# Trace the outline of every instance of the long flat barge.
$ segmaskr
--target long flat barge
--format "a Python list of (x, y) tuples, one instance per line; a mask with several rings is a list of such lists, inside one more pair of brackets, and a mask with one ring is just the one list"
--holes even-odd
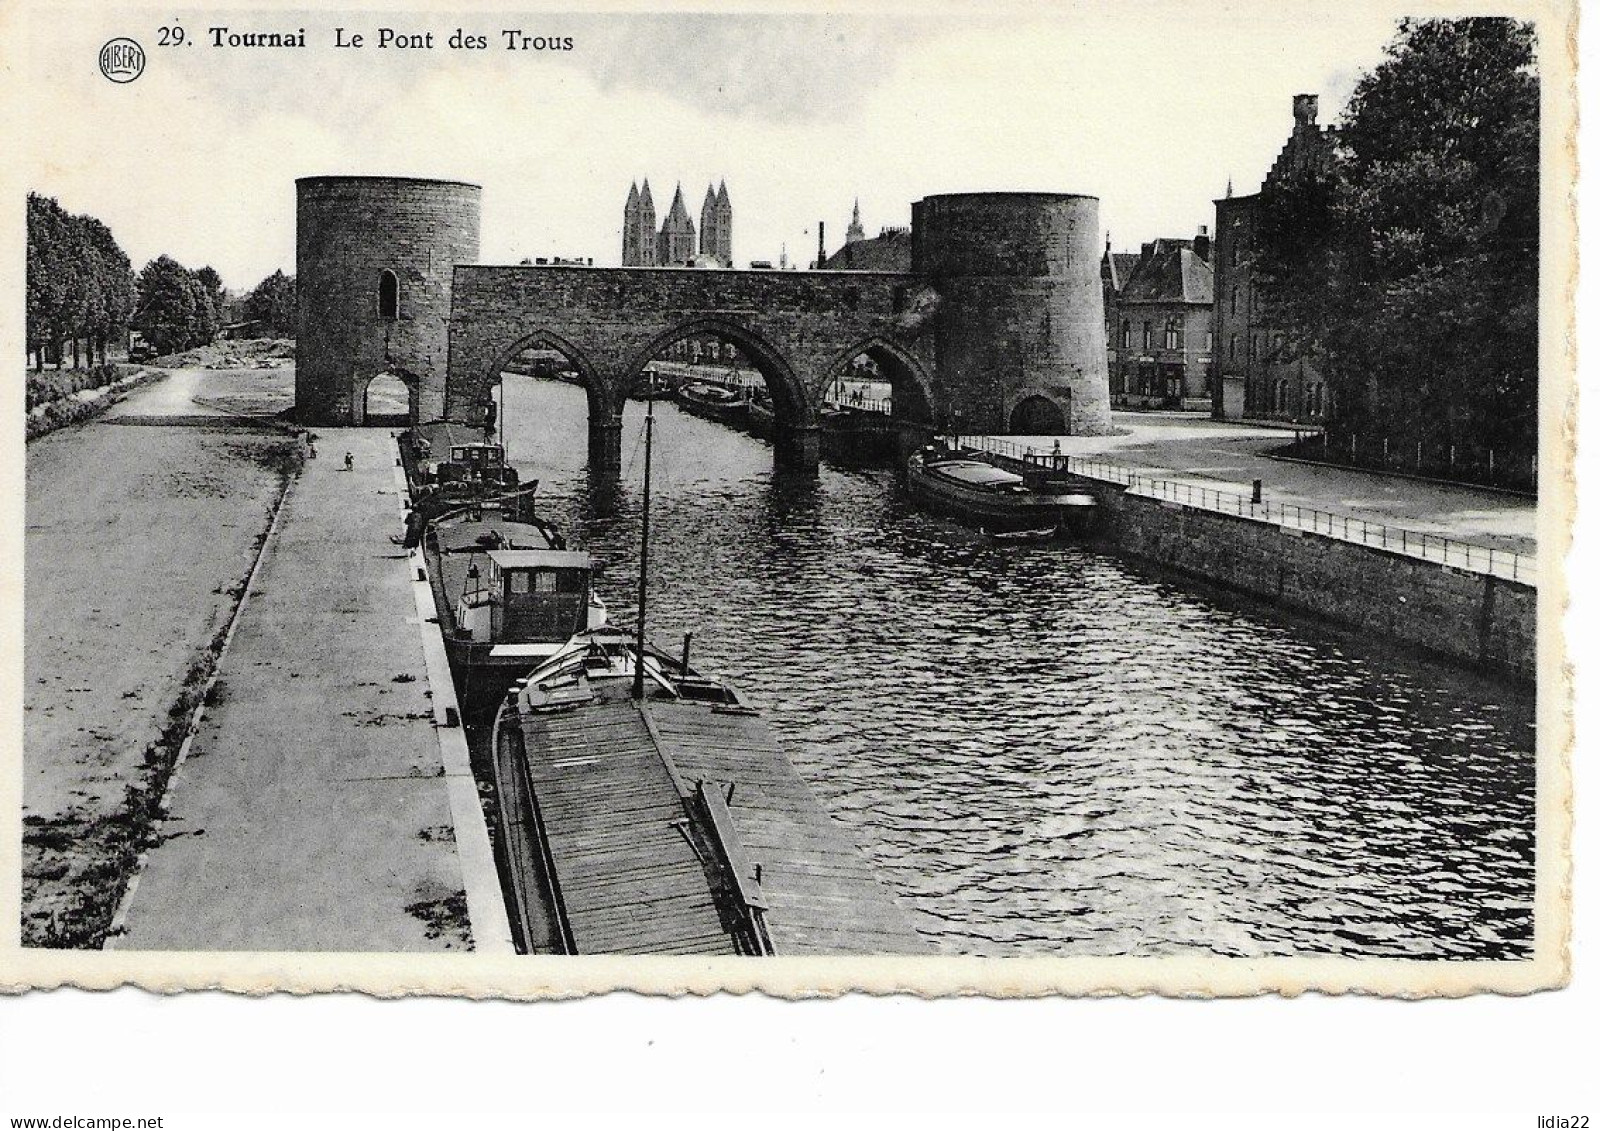
[[(844, 828), (824, 811), (791, 763), (761, 713), (728, 683), (706, 677), (679, 658), (632, 639), (604, 622), (603, 607), (588, 588), (588, 558), (566, 548), (555, 529), (528, 513), (513, 520), (486, 502), (446, 510), (420, 535), (452, 663), (469, 740), (496, 840), (496, 859), (517, 950), (535, 954), (916, 954), (932, 949)], [(494, 460), (481, 441), (435, 428), (422, 453), (461, 449), (448, 462)], [(414, 511), (434, 496), (450, 468), (411, 478)], [(424, 466), (414, 439), (401, 443), (408, 474)]]
[(763, 715), (728, 684), (703, 678), (673, 659), (650, 653), (645, 695), (635, 697), (632, 686), (637, 654), (619, 634), (595, 633), (535, 672), (508, 699), (494, 728), (503, 836), (523, 949), (547, 953), (846, 954), (915, 954), (931, 949), (845, 830), (824, 811), (790, 762)]

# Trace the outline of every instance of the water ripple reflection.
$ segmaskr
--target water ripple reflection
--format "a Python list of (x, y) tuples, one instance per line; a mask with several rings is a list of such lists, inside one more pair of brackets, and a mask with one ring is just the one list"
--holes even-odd
[[(1200, 951), (1242, 956), (1313, 954), (1480, 958), (1526, 957), (1532, 949), (1533, 707), (1531, 696), (1141, 570), (1115, 558), (1072, 547), (1004, 547), (907, 509), (887, 472), (825, 471), (816, 485), (775, 479), (767, 445), (659, 405), (651, 565), (652, 635), (664, 643), (693, 630), (698, 661), (732, 677), (764, 704), (822, 803), (851, 830), (944, 952), (966, 954), (1158, 955)], [(618, 619), (631, 619), (635, 597), (639, 412), (630, 404), (624, 431), (630, 473), (613, 514), (600, 514), (586, 495), (583, 394), (560, 384), (507, 380), (510, 454), (525, 475), (543, 479), (544, 507), (608, 564), (601, 585)]]

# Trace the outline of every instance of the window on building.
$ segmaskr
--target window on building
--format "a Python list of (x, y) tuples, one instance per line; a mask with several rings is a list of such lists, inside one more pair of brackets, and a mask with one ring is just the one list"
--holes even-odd
[(1205, 353), (1210, 354), (1214, 351), (1214, 330), (1208, 326), (1205, 332), (1205, 342), (1204, 349)]
[(1143, 322), (1142, 344), (1143, 348), (1148, 350), (1151, 346), (1152, 342), (1152, 323), (1148, 321)]
[(1123, 320), (1121, 328), (1121, 347), (1125, 349), (1129, 348), (1131, 343), (1131, 323), (1127, 320)]
[(1181, 327), (1181, 320), (1176, 318), (1169, 318), (1166, 322), (1164, 328), (1164, 348), (1168, 350), (1175, 350), (1182, 348)]
[(398, 318), (398, 278), (394, 271), (385, 269), (381, 272), (379, 281), (378, 308), (379, 317), (393, 319)]
[(1229, 342), (1229, 357), (1230, 361), (1237, 361), (1238, 334), (1231, 334)]

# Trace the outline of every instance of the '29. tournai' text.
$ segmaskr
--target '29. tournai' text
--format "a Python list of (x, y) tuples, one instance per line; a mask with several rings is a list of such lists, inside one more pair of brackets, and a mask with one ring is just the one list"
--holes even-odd
[[(475, 32), (457, 27), (447, 34), (433, 30), (419, 31), (386, 27), (358, 30), (338, 26), (329, 32), (326, 42), (334, 48), (409, 51), (443, 48), (452, 50), (569, 51), (575, 49), (572, 36), (538, 34), (519, 28), (503, 28), (493, 32)], [(213, 48), (278, 48), (303, 49), (308, 46), (306, 29), (302, 27), (289, 31), (240, 30), (227, 26), (208, 26), (201, 42)], [(175, 25), (158, 28), (157, 46), (193, 46), (196, 41), (182, 25)]]

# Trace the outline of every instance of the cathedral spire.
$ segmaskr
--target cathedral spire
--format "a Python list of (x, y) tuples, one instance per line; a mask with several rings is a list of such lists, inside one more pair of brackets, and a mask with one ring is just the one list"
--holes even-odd
[(854, 202), (852, 218), (846, 232), (845, 241), (848, 244), (864, 240), (865, 236), (860, 217), (859, 198), (857, 197)]

